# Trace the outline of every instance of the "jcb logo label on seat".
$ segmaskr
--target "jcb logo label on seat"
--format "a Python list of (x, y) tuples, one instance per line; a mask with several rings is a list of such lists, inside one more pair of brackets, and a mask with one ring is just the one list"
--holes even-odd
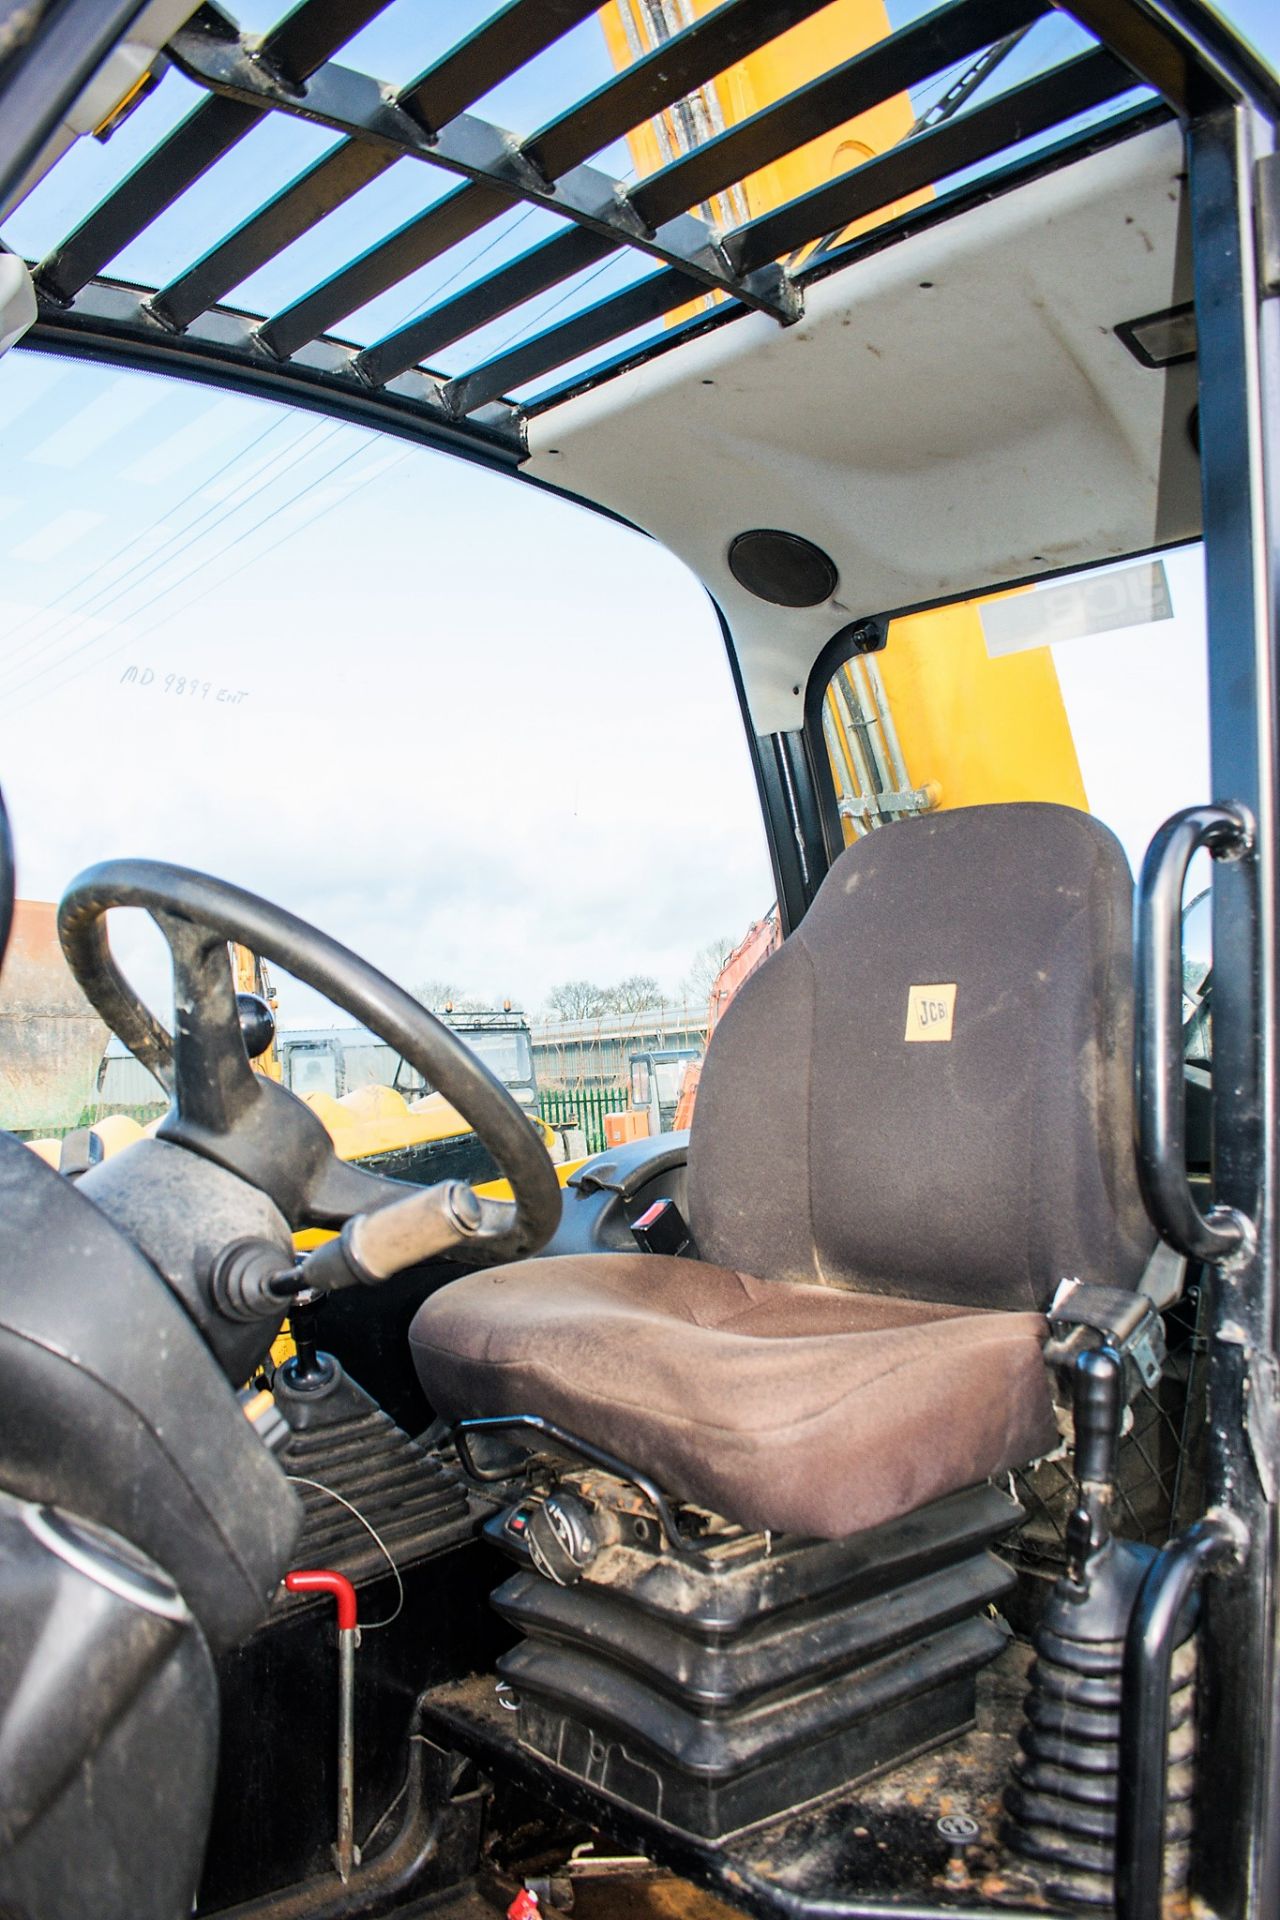
[(911, 986), (909, 990), (905, 1038), (908, 1042), (944, 1042), (951, 1041), (957, 983), (932, 983)]

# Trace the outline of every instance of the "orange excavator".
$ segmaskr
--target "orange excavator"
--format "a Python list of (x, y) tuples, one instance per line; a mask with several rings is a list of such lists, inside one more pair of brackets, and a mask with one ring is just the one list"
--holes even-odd
[[(783, 941), (778, 910), (774, 905), (765, 916), (752, 924), (747, 933), (725, 960), (709, 993), (707, 1035), (709, 1039), (733, 996), (744, 982)], [(701, 1074), (701, 1059), (689, 1063), (684, 1072), (673, 1124), (677, 1130), (690, 1127)]]

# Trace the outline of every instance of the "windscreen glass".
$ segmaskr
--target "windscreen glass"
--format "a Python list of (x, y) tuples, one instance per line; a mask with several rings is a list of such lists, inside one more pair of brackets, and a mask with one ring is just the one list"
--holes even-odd
[(685, 1060), (658, 1062), (655, 1066), (655, 1077), (659, 1102), (664, 1106), (675, 1103), (678, 1098), (686, 1064)]
[[(556, 1032), (572, 1030), (575, 1010), (678, 1005), (705, 1022), (707, 988), (699, 957), (748, 928), (771, 884), (746, 740), (716, 614), (696, 581), (654, 542), (557, 497), (471, 463), (295, 410), (156, 376), (17, 349), (0, 360), (0, 547), (0, 776), (15, 832), (27, 975), (7, 968), (0, 999), (14, 1072), (0, 1090), (0, 1120), (29, 1134), (61, 1131), (102, 1110), (96, 1076), (107, 1038), (61, 967), (53, 904), (79, 869), (110, 856), (147, 856), (212, 873), (280, 904), (366, 957), (431, 1008), (517, 1009)], [(110, 937), (123, 965), (167, 1025), (172, 1017), (166, 952), (144, 914), (116, 913)], [(376, 1048), (337, 1075), (332, 1059), (295, 1060), (294, 1087), (344, 1097), (362, 1081), (394, 1085), (397, 1056)], [(350, 1028), (350, 1016), (272, 967), (279, 1031)], [(463, 1036), (505, 1081), (529, 1083), (534, 1067), (526, 1034), (468, 1031)], [(58, 1015), (65, 1070), (39, 1092), (28, 1014)], [(548, 1048), (550, 1086), (582, 1078), (565, 1049)]]
[(290, 1052), (288, 1064), (288, 1083), (292, 1091), (301, 1096), (314, 1093), (321, 1093), (335, 1096), (338, 1092), (338, 1064), (336, 1056), (326, 1048), (318, 1049), (295, 1049)]
[(526, 1083), (533, 1077), (532, 1055), (528, 1035), (517, 1032), (464, 1030), (460, 1036), (471, 1050), (479, 1055), (491, 1072), (506, 1084)]

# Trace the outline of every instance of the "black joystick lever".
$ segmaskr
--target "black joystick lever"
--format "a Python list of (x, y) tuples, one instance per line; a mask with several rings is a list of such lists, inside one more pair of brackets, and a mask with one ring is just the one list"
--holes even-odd
[(280, 1370), (287, 1388), (296, 1393), (315, 1392), (330, 1385), (338, 1372), (338, 1364), (334, 1357), (318, 1349), (318, 1310), (325, 1296), (315, 1289), (307, 1289), (295, 1296), (290, 1308), (290, 1326), (296, 1349), (295, 1355), (285, 1362)]
[[(1005, 1798), (1010, 1817), (1005, 1836), (1033, 1879), (1080, 1911), (1113, 1905), (1121, 1760), (1116, 1731), (1128, 1710), (1125, 1651), (1129, 1624), (1156, 1550), (1116, 1535), (1111, 1524), (1117, 1496), (1117, 1453), (1124, 1402), (1124, 1348), (1105, 1342), (1077, 1353), (1070, 1368), (1075, 1432), (1074, 1469), (1079, 1495), (1067, 1527), (1067, 1566), (1048, 1596), (1033, 1635), (1035, 1657), (1018, 1745)], [(1191, 1768), (1185, 1758), (1168, 1770), (1170, 1820), (1190, 1820)], [(1185, 1667), (1174, 1725), (1183, 1725), (1191, 1711)], [(1159, 1711), (1170, 1717), (1168, 1690)]]
[(1110, 1536), (1122, 1402), (1123, 1363), (1118, 1352), (1106, 1345), (1079, 1353), (1073, 1368), (1074, 1465), (1080, 1500), (1067, 1525), (1069, 1576), (1081, 1581), (1087, 1563)]

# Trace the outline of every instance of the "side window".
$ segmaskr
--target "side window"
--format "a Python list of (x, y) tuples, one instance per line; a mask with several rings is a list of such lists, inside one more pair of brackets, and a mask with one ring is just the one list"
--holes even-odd
[(390, 1087), (394, 1086), (399, 1057), (390, 1046), (379, 1044), (345, 1045), (343, 1049), (343, 1075), (346, 1093), (368, 1086)]
[(845, 844), (886, 824), (943, 808), (1021, 800), (1051, 801), (1087, 810), (1113, 828), (1137, 874), (1147, 843), (1167, 815), (1210, 794), (1201, 551), (1198, 546), (890, 620), (883, 650), (842, 661), (831, 672), (820, 704), (823, 755), (830, 772), (829, 803)]

